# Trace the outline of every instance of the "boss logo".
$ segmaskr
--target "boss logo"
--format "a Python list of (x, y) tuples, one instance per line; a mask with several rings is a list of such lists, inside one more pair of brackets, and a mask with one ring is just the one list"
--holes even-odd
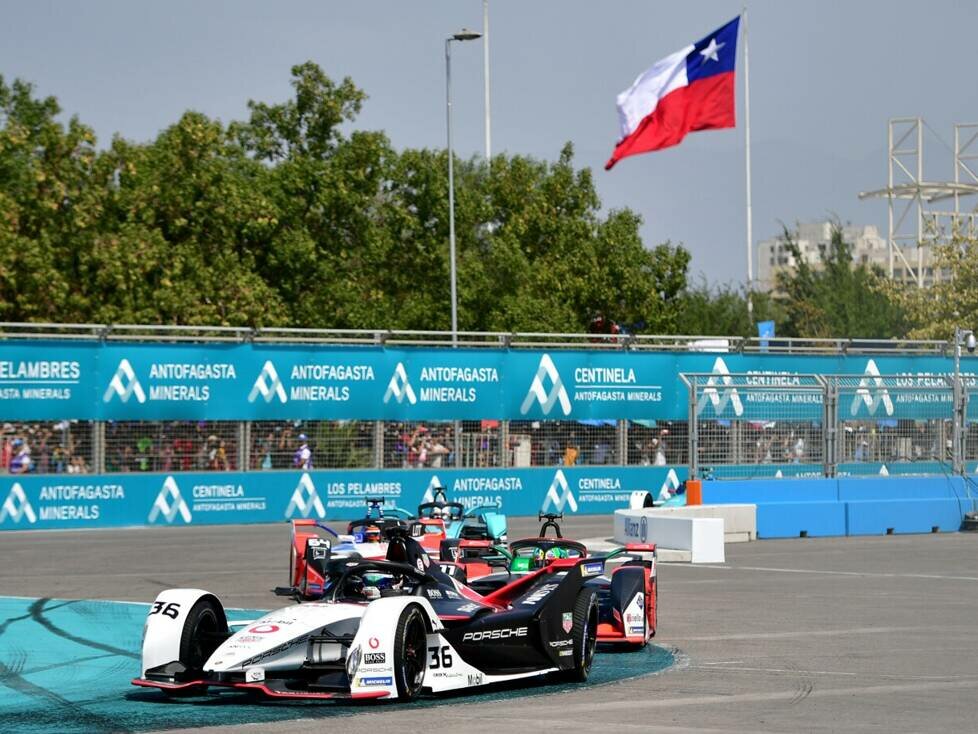
[(465, 633), (463, 636), (463, 641), (468, 641), (477, 642), (485, 640), (495, 640), (519, 637), (526, 637), (528, 628), (524, 626), (517, 628), (511, 628), (482, 631)]
[(364, 664), (368, 665), (377, 664), (382, 664), (386, 663), (386, 653), (366, 653), (364, 656)]
[(522, 605), (535, 605), (547, 596), (553, 591), (558, 588), (559, 584), (551, 583), (542, 586), (526, 598), (522, 603)]

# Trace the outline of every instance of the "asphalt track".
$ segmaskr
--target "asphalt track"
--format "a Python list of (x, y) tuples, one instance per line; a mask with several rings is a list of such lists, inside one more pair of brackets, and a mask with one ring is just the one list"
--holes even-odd
[[(765, 541), (727, 546), (726, 565), (660, 564), (659, 645), (641, 658), (608, 656), (612, 668), (659, 669), (670, 654), (672, 665), (662, 672), (583, 686), (531, 688), (405, 707), (397, 703), (343, 707), (249, 704), (242, 706), (166, 703), (137, 690), (122, 695), (147, 721), (172, 730), (176, 706), (187, 730), (231, 732), (319, 732), (331, 724), (356, 731), (590, 731), (603, 730), (669, 732), (927, 731), (978, 732), (978, 534)], [(42, 635), (54, 635), (65, 648), (80, 643), (65, 636), (70, 618), (89, 618), (93, 630), (89, 657), (110, 661), (115, 677), (137, 671), (138, 632), (122, 634), (142, 608), (129, 605), (92, 605), (35, 599), (105, 599), (149, 602), (162, 587), (199, 586), (217, 593), (229, 606), (263, 610), (277, 602), (266, 590), (285, 581), (288, 531), (284, 525), (264, 526), (0, 534), (0, 596), (30, 597), (0, 607), (0, 636), (15, 640), (19, 653), (0, 659), (0, 731), (30, 731), (30, 721), (3, 720), (17, 696), (32, 698), (39, 730), (62, 717), (65, 730), (109, 731), (128, 727), (88, 708), (73, 709), (57, 689), (39, 684), (39, 667), (58, 664), (34, 659)], [(610, 534), (610, 518), (575, 517), (565, 523), (566, 535), (593, 538)], [(530, 533), (536, 522), (511, 519), (511, 538)], [(113, 701), (112, 692), (92, 690), (90, 699)], [(82, 665), (75, 665), (67, 679), (77, 685)], [(201, 729), (221, 721), (232, 725)]]

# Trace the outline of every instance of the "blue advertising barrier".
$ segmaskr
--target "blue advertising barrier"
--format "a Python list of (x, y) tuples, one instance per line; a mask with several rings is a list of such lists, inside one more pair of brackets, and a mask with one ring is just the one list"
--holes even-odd
[(0, 478), (0, 530), (78, 529), (152, 525), (192, 525), (273, 522), (296, 518), (346, 520), (364, 516), (367, 497), (384, 497), (388, 504), (412, 510), (438, 486), (446, 487), (448, 496), (469, 508), (498, 504), (509, 515), (535, 515), (540, 511), (586, 514), (608, 514), (627, 506), (632, 491), (645, 490), (656, 496), (664, 485), (674, 489), (687, 477), (687, 467), (613, 467), (609, 466), (478, 470), (351, 470), (296, 472), (270, 472), (13, 476)]
[[(746, 479), (819, 478), (825, 477), (822, 464), (806, 463), (769, 463), (767, 464), (732, 464), (712, 466), (700, 466), (699, 473), (704, 480), (719, 479)], [(840, 477), (856, 476), (863, 477), (880, 477), (914, 475), (949, 475), (953, 470), (949, 464), (936, 461), (897, 461), (892, 463), (870, 462), (856, 462), (842, 463), (837, 466), (836, 475)]]
[[(717, 393), (700, 407), (702, 418), (767, 418), (772, 403), (791, 403), (794, 419), (821, 420), (821, 393), (796, 389), (802, 373), (865, 375), (864, 393), (846, 409), (854, 417), (874, 416), (881, 400), (889, 419), (950, 410), (944, 403), (934, 403), (933, 381), (953, 371), (952, 359), (938, 356), (875, 356), (645, 352), (621, 350), (523, 350), (251, 344), (171, 344), (41, 341), (0, 343), (0, 405), (7, 416), (28, 420), (157, 420), (355, 419), (368, 420), (562, 419), (687, 419), (688, 397), (680, 373), (712, 374)], [(723, 399), (737, 391), (723, 380), (730, 373), (749, 373), (748, 392), (740, 400)], [(880, 374), (902, 374), (907, 389), (892, 397), (876, 381)], [(973, 357), (963, 359), (966, 378), (974, 381)], [(750, 392), (751, 384), (768, 389)]]
[(808, 536), (872, 535), (897, 533), (946, 532), (959, 531), (964, 514), (978, 509), (978, 491), (972, 478), (949, 477), (911, 477), (757, 480), (705, 482), (703, 486), (703, 502), (709, 504), (753, 503), (757, 505), (757, 538), (780, 538)]

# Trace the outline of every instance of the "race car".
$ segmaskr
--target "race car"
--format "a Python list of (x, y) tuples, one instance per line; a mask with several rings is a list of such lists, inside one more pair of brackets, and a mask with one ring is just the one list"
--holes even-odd
[(456, 538), (506, 540), (506, 518), (501, 513), (485, 511), (483, 507), (466, 513), (461, 503), (448, 501), (443, 488), (435, 488), (433, 501), (420, 504), (416, 516), (399, 507), (388, 507), (383, 497), (368, 498), (365, 517), (348, 522), (346, 535), (341, 535), (322, 522), (312, 519), (295, 519), (291, 521), (289, 573), (289, 589), (293, 589), (300, 598), (314, 598), (322, 588), (323, 578), (315, 568), (306, 563), (306, 548), (329, 546), (331, 556), (356, 554), (363, 558), (383, 559), (387, 551), (385, 533), (392, 528), (406, 528), (434, 558), (438, 556), (443, 540)]
[(505, 543), (507, 539), (507, 517), (499, 511), (499, 505), (482, 505), (466, 511), (461, 503), (448, 501), (444, 488), (434, 488), (432, 502), (420, 505), (418, 515), (439, 516), (446, 522), (446, 537), (470, 540), (487, 540), (497, 543)]
[(595, 652), (599, 619), (597, 593), (587, 582), (604, 568), (600, 562), (565, 559), (536, 570), (483, 597), (462, 586), (441, 571), (416, 540), (399, 527), (388, 531), (388, 555), (383, 561), (326, 556), (322, 565), (326, 584), (319, 601), (277, 609), (256, 620), (229, 625), (222, 604), (214, 595), (200, 589), (174, 589), (161, 592), (150, 609), (145, 625), (140, 676), (132, 684), (159, 689), (172, 695), (205, 693), (209, 688), (258, 692), (274, 698), (347, 699), (411, 699), (423, 693), (437, 693), (554, 674), (576, 681), (587, 680)]
[[(537, 518), (544, 521), (537, 537), (518, 540), (505, 547), (477, 541), (445, 541), (442, 545), (440, 561), (444, 570), (479, 593), (488, 593), (512, 582), (513, 578), (532, 573), (538, 569), (556, 561), (566, 559), (576, 560), (591, 557), (584, 544), (563, 537), (560, 527), (561, 514), (541, 513)], [(629, 544), (599, 557), (605, 562), (617, 560), (610, 572), (591, 579), (588, 583), (597, 590), (601, 614), (598, 635), (599, 642), (620, 643), (642, 647), (655, 635), (657, 622), (657, 599), (656, 548), (654, 544)], [(554, 531), (554, 536), (548, 536), (549, 529)]]
[(386, 534), (395, 529), (405, 530), (415, 537), (429, 554), (437, 554), (441, 542), (446, 539), (444, 522), (440, 518), (424, 517), (408, 520), (388, 513), (405, 511), (395, 508), (384, 508), (384, 498), (369, 498), (366, 517), (348, 522), (346, 534), (341, 535), (325, 524), (313, 519), (294, 519), (290, 521), (289, 585), (275, 589), (278, 594), (293, 595), (301, 599), (315, 598), (321, 593), (324, 583), (323, 573), (315, 562), (328, 550), (329, 557), (345, 556), (367, 559), (384, 559), (388, 551)]
[(407, 523), (431, 520), (441, 520), (444, 525), (445, 537), (473, 540), (490, 540), (494, 542), (506, 542), (507, 524), (505, 515), (498, 511), (498, 505), (483, 505), (466, 510), (462, 503), (448, 500), (444, 487), (436, 487), (432, 489), (431, 500), (420, 504), (415, 515), (399, 507), (387, 508), (388, 513), (393, 512)]

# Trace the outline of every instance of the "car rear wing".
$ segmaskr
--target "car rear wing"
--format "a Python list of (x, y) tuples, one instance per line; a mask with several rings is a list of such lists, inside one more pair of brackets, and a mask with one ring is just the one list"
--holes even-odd
[(646, 564), (651, 563), (655, 563), (657, 558), (657, 551), (656, 544), (650, 543), (628, 543), (623, 546), (601, 556), (606, 561), (610, 561), (614, 560), (617, 563), (625, 563), (631, 561), (638, 561)]

